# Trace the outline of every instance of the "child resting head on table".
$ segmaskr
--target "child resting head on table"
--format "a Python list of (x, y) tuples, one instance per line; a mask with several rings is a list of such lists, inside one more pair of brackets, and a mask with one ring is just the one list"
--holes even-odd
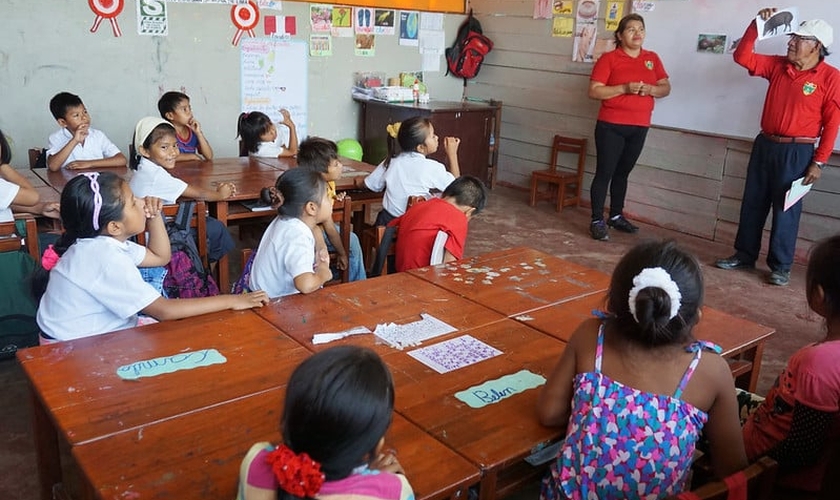
[(663, 498), (683, 492), (701, 431), (709, 443), (711, 460), (716, 476), (723, 478), (748, 465), (742, 440), (733, 378), (727, 362), (717, 354), (720, 347), (693, 339), (692, 330), (700, 319), (704, 291), (702, 271), (696, 259), (671, 241), (637, 244), (620, 260), (612, 274), (605, 318), (587, 320), (578, 327), (540, 394), (538, 412), (542, 425), (567, 427), (565, 441), (542, 484), (541, 498)]
[[(169, 240), (160, 210), (162, 205), (158, 198), (137, 198), (122, 178), (109, 172), (76, 175), (63, 189), (61, 199), (61, 219), (65, 231), (54, 246), (47, 249), (33, 279), (33, 293), (41, 300), (36, 319), (42, 332), (42, 343), (86, 337), (137, 326), (139, 312), (160, 320), (172, 320), (229, 309), (238, 310), (261, 306), (268, 302), (264, 292), (188, 299), (166, 299), (141, 277), (138, 267), (153, 267), (166, 265), (171, 257)], [(148, 248), (138, 245), (129, 239), (142, 231), (149, 232)]]
[(449, 165), (449, 172), (440, 162), (426, 157), (438, 151), (439, 139), (431, 122), (426, 118), (417, 116), (388, 126), (388, 155), (376, 169), (364, 178), (364, 186), (373, 191), (380, 192), (384, 190), (383, 209), (377, 216), (375, 225), (382, 226), (405, 213), (409, 196), (428, 196), (431, 190), (443, 191), (460, 173), (457, 152), (460, 142), (460, 138), (448, 137), (444, 138), (444, 147)]
[(329, 348), (311, 356), (296, 368), (288, 382), (281, 425), (282, 443), (275, 446), (266, 442), (253, 445), (242, 462), (237, 500), (269, 500), (363, 498), (374, 500), (411, 500), (415, 496), (394, 453), (384, 451), (384, 436), (392, 420), (394, 391), (391, 374), (377, 354), (366, 348), (348, 345)]

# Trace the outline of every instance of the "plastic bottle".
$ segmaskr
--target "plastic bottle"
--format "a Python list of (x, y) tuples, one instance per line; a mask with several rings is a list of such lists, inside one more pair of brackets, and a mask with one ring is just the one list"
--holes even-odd
[(413, 94), (413, 100), (415, 104), (419, 104), (419, 80), (415, 79), (412, 90)]

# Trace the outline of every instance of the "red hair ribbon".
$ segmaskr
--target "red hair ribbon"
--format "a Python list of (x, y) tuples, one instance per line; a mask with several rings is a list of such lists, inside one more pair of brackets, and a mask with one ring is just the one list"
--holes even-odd
[(61, 257), (56, 253), (52, 244), (50, 244), (43, 254), (41, 260), (42, 267), (46, 270), (49, 271), (55, 267)]
[(280, 488), (293, 495), (302, 498), (314, 498), (321, 488), (325, 480), (325, 475), (321, 472), (319, 463), (310, 458), (307, 453), (296, 454), (287, 445), (281, 444), (273, 451), (268, 454), (267, 461), (271, 466)]

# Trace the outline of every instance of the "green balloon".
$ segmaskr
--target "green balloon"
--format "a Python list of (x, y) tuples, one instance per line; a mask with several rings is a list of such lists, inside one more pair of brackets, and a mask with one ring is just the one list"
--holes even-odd
[(361, 161), (363, 156), (362, 146), (356, 139), (343, 139), (337, 142), (338, 154), (340, 156), (352, 159), (357, 161)]

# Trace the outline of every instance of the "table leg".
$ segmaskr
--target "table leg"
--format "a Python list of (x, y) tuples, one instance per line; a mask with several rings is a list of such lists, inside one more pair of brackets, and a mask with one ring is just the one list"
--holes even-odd
[(743, 375), (744, 381), (736, 380), (736, 386), (741, 387), (746, 380), (747, 390), (755, 394), (758, 380), (760, 373), (760, 369), (765, 341), (760, 341), (755, 347), (749, 350), (744, 353), (744, 358), (752, 362), (752, 370), (747, 374)]
[(34, 435), (36, 454), (40, 483), (40, 500), (53, 500), (53, 485), (63, 482), (57, 432), (53, 423), (40, 400), (32, 390), (30, 394), (32, 413), (32, 423)]
[(496, 500), (496, 494), (498, 475), (496, 471), (485, 472), (485, 474), (481, 479), (479, 486), (479, 495), (478, 500)]
[[(217, 282), (221, 293), (230, 293), (229, 262), (229, 255), (223, 255), (216, 264), (217, 278)], [(228, 202), (224, 199), (211, 204), (211, 215), (228, 227)]]

